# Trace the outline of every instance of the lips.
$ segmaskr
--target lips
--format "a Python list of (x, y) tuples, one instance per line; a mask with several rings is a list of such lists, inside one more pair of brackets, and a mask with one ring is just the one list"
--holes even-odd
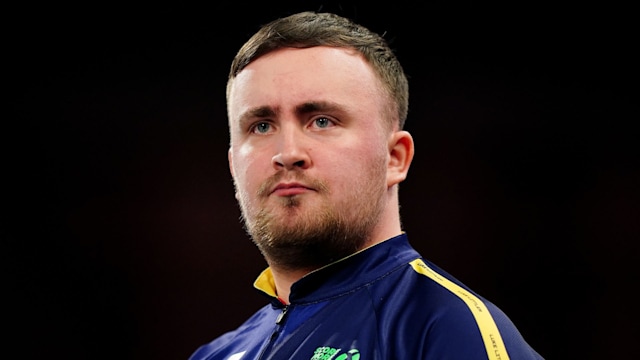
[(279, 183), (272, 189), (271, 194), (274, 194), (278, 196), (291, 196), (301, 194), (310, 191), (314, 191), (314, 189), (303, 184), (296, 182), (290, 183)]

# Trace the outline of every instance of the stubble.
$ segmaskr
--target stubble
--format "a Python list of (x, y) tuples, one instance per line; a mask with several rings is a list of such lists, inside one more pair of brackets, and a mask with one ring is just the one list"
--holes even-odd
[[(270, 264), (285, 269), (315, 269), (352, 254), (364, 247), (379, 219), (384, 206), (385, 183), (382, 177), (385, 172), (385, 165), (381, 162), (368, 168), (366, 176), (362, 176), (360, 181), (354, 180), (351, 191), (334, 203), (330, 202), (331, 188), (324, 182), (306, 177), (302, 171), (296, 171), (293, 177), (296, 181), (310, 185), (317, 194), (304, 194), (278, 198), (277, 208), (271, 210), (263, 205), (254, 216), (249, 216), (245, 200), (240, 202), (245, 229)], [(269, 191), (282, 177), (291, 175), (284, 172), (278, 172), (264, 182), (257, 193), (258, 199), (267, 200)], [(313, 203), (305, 196), (318, 196), (322, 201)]]

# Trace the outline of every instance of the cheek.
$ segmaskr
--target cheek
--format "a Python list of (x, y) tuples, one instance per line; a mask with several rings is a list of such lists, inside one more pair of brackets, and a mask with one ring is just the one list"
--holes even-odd
[(251, 190), (251, 188), (256, 187), (254, 184), (258, 182), (261, 174), (265, 173), (265, 169), (260, 167), (261, 162), (255, 154), (248, 152), (243, 152), (234, 152), (233, 159), (234, 180), (239, 188), (238, 190)]
[(326, 176), (330, 179), (340, 183), (342, 190), (346, 191), (353, 190), (354, 187), (365, 185), (372, 181), (376, 181), (372, 177), (376, 176), (385, 177), (384, 170), (386, 162), (386, 149), (380, 146), (376, 146), (371, 143), (362, 143), (335, 149), (335, 151), (325, 158), (326, 164)]

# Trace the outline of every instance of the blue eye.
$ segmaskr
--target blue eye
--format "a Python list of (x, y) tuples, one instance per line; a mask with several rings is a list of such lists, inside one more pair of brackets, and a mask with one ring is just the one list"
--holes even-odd
[(266, 133), (270, 130), (271, 126), (269, 123), (265, 122), (260, 122), (254, 126), (253, 131), (255, 133), (262, 133), (260, 134)]
[(324, 117), (321, 117), (314, 120), (315, 125), (320, 128), (324, 128), (328, 127), (332, 124), (330, 120), (328, 118)]

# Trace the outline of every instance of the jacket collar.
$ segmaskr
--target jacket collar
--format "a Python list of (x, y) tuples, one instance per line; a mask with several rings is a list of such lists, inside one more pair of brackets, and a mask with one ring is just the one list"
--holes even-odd
[[(309, 273), (292, 285), (291, 292), (289, 297), (290, 303), (304, 303), (318, 301), (343, 294), (363, 286), (376, 280), (400, 266), (406, 266), (408, 262), (421, 256), (409, 244), (407, 235), (404, 233), (362, 250)], [(266, 268), (258, 277), (254, 283), (254, 287), (266, 294), (275, 300), (277, 297), (275, 289), (275, 283), (270, 268)]]

